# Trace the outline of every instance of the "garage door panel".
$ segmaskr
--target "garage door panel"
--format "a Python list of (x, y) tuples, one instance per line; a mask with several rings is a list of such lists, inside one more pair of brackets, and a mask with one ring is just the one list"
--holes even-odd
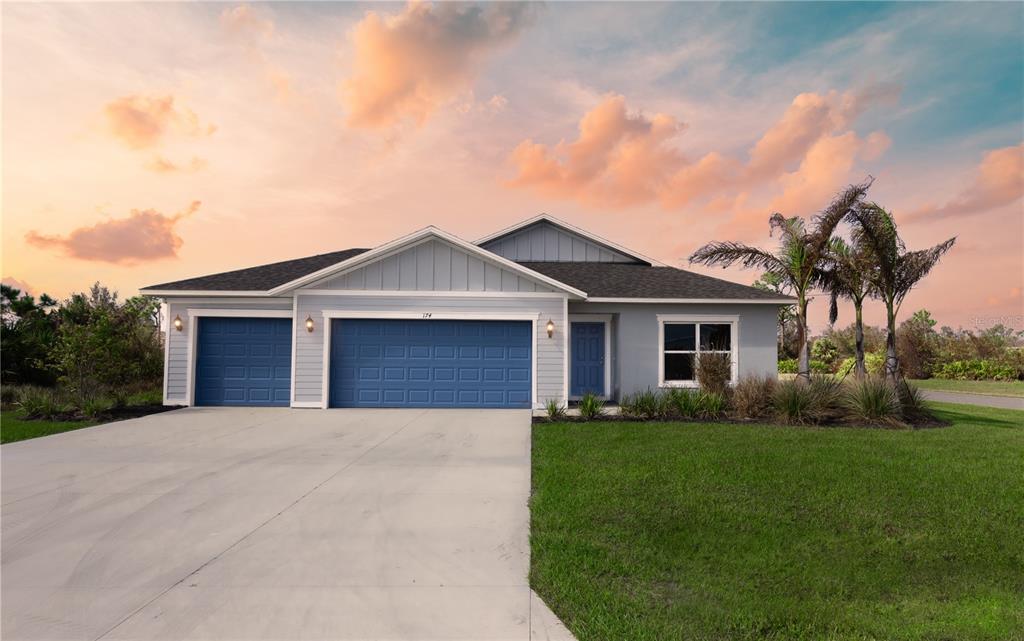
[(195, 366), (196, 378), (194, 392), (196, 405), (288, 405), (290, 401), (291, 371), (291, 319), (279, 318), (201, 317), (197, 326)]
[(388, 319), (334, 319), (331, 325), (329, 400), (332, 407), (360, 406), (529, 407), (532, 399), (532, 326), (528, 321), (401, 320)]

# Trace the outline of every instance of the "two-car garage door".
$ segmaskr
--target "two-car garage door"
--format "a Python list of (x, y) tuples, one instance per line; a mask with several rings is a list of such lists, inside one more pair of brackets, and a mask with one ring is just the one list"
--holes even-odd
[[(530, 407), (532, 398), (533, 327), (531, 322), (488, 320), (333, 319), (331, 326), (328, 397), (330, 407)], [(196, 405), (290, 405), (292, 322), (291, 318), (202, 317), (197, 326), (194, 392)]]

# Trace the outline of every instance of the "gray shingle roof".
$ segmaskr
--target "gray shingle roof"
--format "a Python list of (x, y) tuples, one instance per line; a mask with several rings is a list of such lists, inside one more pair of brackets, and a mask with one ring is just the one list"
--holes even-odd
[(741, 299), (760, 300), (786, 298), (757, 288), (671, 267), (651, 266), (637, 264), (607, 263), (523, 262), (522, 265), (587, 293), (588, 297), (609, 298), (674, 298), (697, 299)]
[(142, 290), (240, 291), (265, 291), (351, 258), (369, 250), (362, 248), (353, 248), (334, 252), (236, 270), (149, 286)]

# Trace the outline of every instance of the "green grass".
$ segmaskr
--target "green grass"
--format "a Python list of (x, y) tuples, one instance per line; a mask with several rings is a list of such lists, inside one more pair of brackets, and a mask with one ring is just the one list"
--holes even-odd
[(533, 430), (533, 496), (531, 500), (531, 584), (581, 641), (688, 639), (925, 640), (1024, 639), (1024, 412), (959, 405), (934, 404), (952, 427), (912, 431), (715, 424), (610, 422), (535, 424)]
[(26, 419), (22, 410), (2, 410), (0, 414), (0, 443), (9, 443), (74, 430), (85, 427), (96, 425), (96, 421), (85, 420), (81, 421), (54, 421)]
[(985, 381), (930, 379), (916, 380), (910, 381), (922, 389), (939, 391), (960, 392), (1004, 396), (1024, 397), (1024, 381)]

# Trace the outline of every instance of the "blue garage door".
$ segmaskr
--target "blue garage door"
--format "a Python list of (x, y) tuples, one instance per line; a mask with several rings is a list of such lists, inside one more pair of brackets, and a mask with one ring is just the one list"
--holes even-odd
[(334, 319), (331, 330), (330, 405), (334, 407), (530, 407), (532, 390), (532, 327), (530, 322), (420, 320)]
[(199, 319), (196, 347), (195, 405), (213, 405), (288, 406), (290, 399), (291, 367), (291, 318), (249, 318), (203, 317)]

